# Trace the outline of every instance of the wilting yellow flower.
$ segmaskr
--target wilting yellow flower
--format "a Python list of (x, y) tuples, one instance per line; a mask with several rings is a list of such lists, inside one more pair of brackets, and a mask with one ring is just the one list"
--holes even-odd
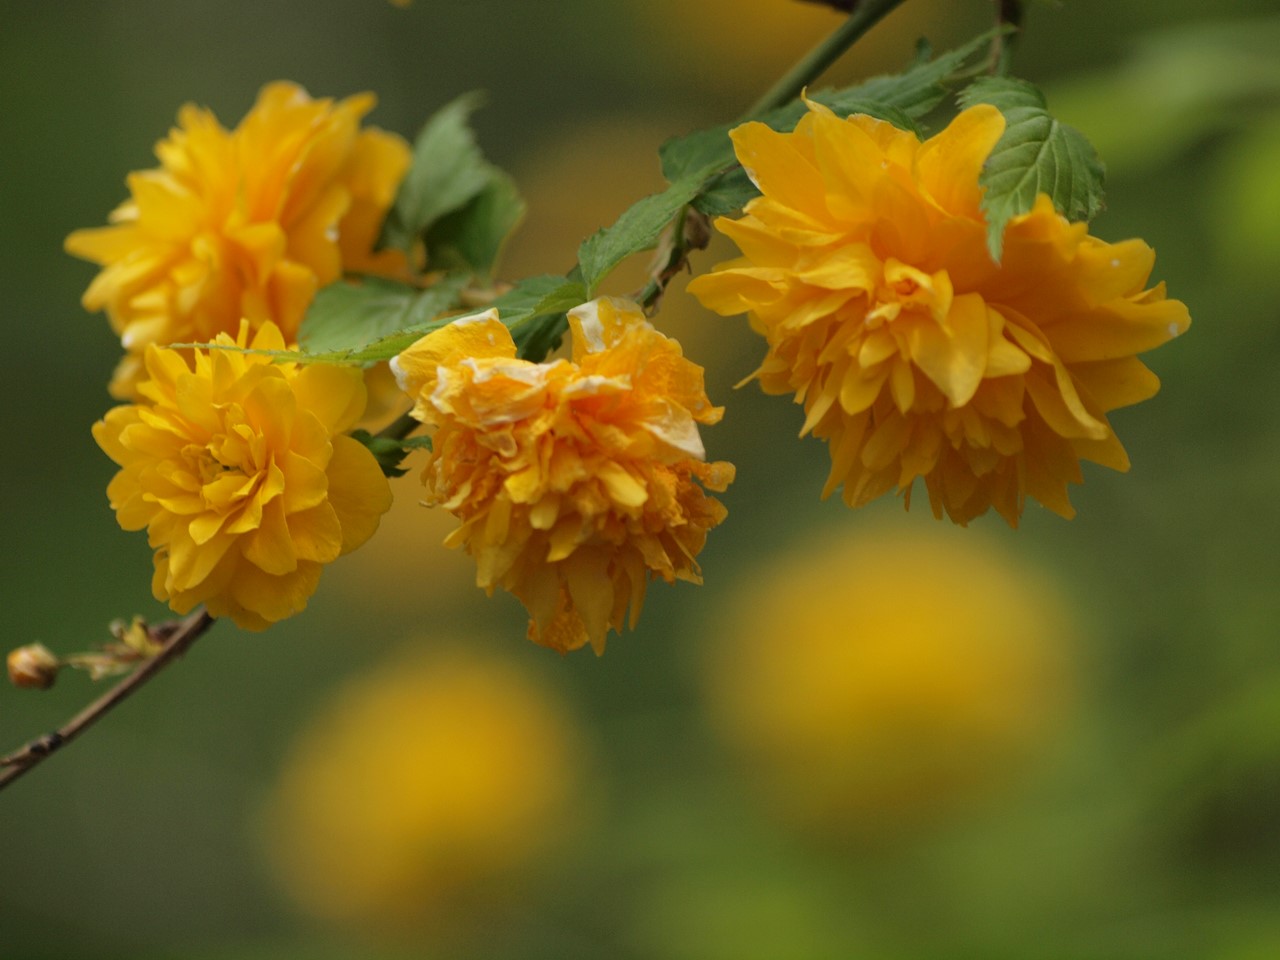
[(776, 559), (729, 597), (706, 673), (715, 724), (778, 815), (800, 827), (861, 842), (874, 841), (920, 825), (999, 789), (1047, 747), (1071, 686), (1066, 651), (1072, 620), (1053, 584), (992, 546), (944, 529), (902, 532), (858, 529), (837, 537), (808, 537), (799, 551)]
[(582, 809), (582, 759), (572, 722), (552, 692), (510, 664), (458, 650), (430, 655), (402, 656), (347, 684), (302, 733), (290, 750), (268, 809), (266, 837), (281, 879), (297, 901), (319, 917), (364, 926), (379, 934), (429, 926), (434, 935), (450, 923), (484, 923), (494, 911), (467, 918), (466, 908), (487, 905), (526, 879), (538, 860), (548, 856)]
[(978, 174), (1005, 126), (994, 107), (975, 105), (926, 142), (887, 123), (861, 115), (842, 119), (814, 103), (791, 134), (750, 122), (732, 132), (737, 155), (763, 193), (737, 221), (722, 218), (716, 223), (745, 253), (689, 285), (706, 307), (726, 315), (746, 312), (769, 346), (757, 376), (768, 394), (794, 393), (807, 412), (803, 430), (830, 442), (832, 466), (824, 497), (843, 484), (844, 501), (857, 507), (894, 488), (909, 495), (915, 477), (923, 477), (935, 515), (964, 523), (993, 507), (1015, 525), (1028, 495), (1065, 517), (1073, 514), (1065, 485), (1080, 481), (1080, 458), (1125, 471), (1130, 463), (1105, 414), (1154, 395), (1159, 381), (1135, 356), (1180, 334), (1191, 322), (1184, 304), (1165, 298), (1164, 284), (1145, 290), (1155, 253), (1139, 239), (1110, 245), (1088, 235), (1087, 225), (1068, 223), (1042, 194), (1032, 211), (1009, 221), (999, 265), (988, 256)]
[[(111, 409), (92, 431), (100, 447), (122, 468), (108, 485), (108, 497), (124, 530), (147, 529), (154, 556), (153, 594), (182, 614), (203, 602), (212, 615), (229, 617), (242, 627), (258, 630), (302, 610), (316, 587), (322, 566), (366, 542), (391, 504), (388, 484), (370, 451), (343, 433), (359, 419), (365, 404), (365, 389), (358, 369), (321, 365), (273, 364), (265, 357), (221, 350), (195, 351), (192, 364), (176, 350), (151, 346), (144, 356), (147, 377), (138, 383), (139, 401)], [(249, 342), (249, 322), (244, 321), (237, 340), (219, 333), (216, 343), (276, 351), (284, 346), (279, 330), (268, 321)]]
[(725, 508), (702, 490), (723, 491), (734, 477), (731, 464), (707, 462), (697, 423), (714, 424), (723, 414), (706, 397), (701, 368), (683, 357), (679, 344), (652, 329), (635, 303), (602, 297), (571, 311), (572, 359), (536, 364), (516, 358), (516, 345), (494, 311), (461, 319), (425, 337), (392, 361), (403, 389), (415, 399), (414, 416), (435, 428), (431, 459), (424, 473), (428, 502), (448, 507), (463, 523), (445, 542), (468, 550), (478, 560), (477, 584), (489, 591), (500, 585), (518, 597), (530, 611), (529, 639), (565, 653), (589, 643), (600, 654), (609, 627), (620, 633), (628, 613), (634, 630), (649, 577), (701, 582), (696, 558), (710, 529), (725, 517)]
[(179, 125), (155, 149), (161, 166), (129, 175), (130, 198), (111, 214), (112, 226), (75, 231), (66, 241), (67, 251), (104, 266), (82, 298), (86, 310), (104, 310), (127, 351), (111, 383), (112, 395), (130, 400), (142, 368), (142, 355), (147, 345), (211, 341), (219, 332), (234, 334), (245, 317), (255, 329), (271, 320), (291, 343), (316, 290), (349, 270), (395, 274), (407, 269), (403, 254), (373, 250), (382, 219), (410, 162), (409, 148), (401, 138), (375, 129), (360, 129), (360, 120), (374, 105), (373, 95), (363, 94), (338, 102), (312, 99), (297, 85), (279, 81), (266, 86), (236, 131), (226, 131), (209, 111), (188, 103), (179, 113)]

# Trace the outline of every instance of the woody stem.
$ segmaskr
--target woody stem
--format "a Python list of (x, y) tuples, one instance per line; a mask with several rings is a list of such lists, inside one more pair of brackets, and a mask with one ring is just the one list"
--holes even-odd
[(163, 638), (161, 649), (101, 697), (86, 707), (55, 731), (44, 735), (0, 759), (0, 789), (6, 787), (72, 741), (140, 688), (166, 666), (186, 652), (195, 641), (208, 630), (215, 620), (201, 607), (184, 620), (152, 629), (153, 636)]

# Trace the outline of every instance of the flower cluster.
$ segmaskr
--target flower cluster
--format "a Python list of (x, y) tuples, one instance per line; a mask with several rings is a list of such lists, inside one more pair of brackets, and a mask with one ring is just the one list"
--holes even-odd
[(807, 113), (790, 134), (751, 122), (732, 131), (737, 156), (763, 195), (748, 204), (741, 219), (716, 221), (744, 254), (688, 285), (708, 308), (725, 315), (746, 312), (769, 346), (757, 376), (766, 393), (795, 395), (807, 413), (802, 429), (830, 442), (832, 465), (824, 496), (842, 486), (845, 502), (857, 507), (895, 488), (908, 498), (915, 478), (923, 478), (934, 512), (963, 524), (992, 508), (1015, 526), (1028, 495), (1062, 516), (1072, 516), (1066, 483), (1080, 481), (1081, 458), (1124, 471), (1130, 464), (1106, 414), (1154, 395), (1159, 381), (1135, 356), (1180, 334), (1191, 322), (1184, 304), (1166, 298), (1163, 284), (1146, 289), (1155, 254), (1138, 239), (1111, 245), (1088, 235), (1087, 225), (1067, 222), (1042, 193), (1032, 210), (1008, 222), (1000, 263), (988, 254), (979, 174), (1006, 123), (997, 109), (982, 104), (963, 111), (946, 129), (923, 143), (912, 134), (862, 114), (843, 119), (812, 102)]
[(424, 474), (428, 503), (446, 506), (462, 523), (445, 544), (464, 547), (477, 559), (477, 584), (490, 592), (499, 585), (516, 595), (530, 611), (529, 639), (565, 653), (589, 643), (600, 653), (609, 628), (621, 633), (628, 611), (634, 629), (648, 579), (700, 581), (696, 558), (710, 529), (725, 517), (725, 508), (703, 490), (723, 491), (734, 477), (730, 463), (707, 463), (697, 424), (717, 423), (723, 413), (706, 398), (701, 368), (684, 358), (678, 344), (654, 330), (634, 303), (604, 297), (569, 312), (573, 358), (538, 364), (518, 359), (512, 336), (493, 311), (459, 320), (424, 337), (391, 363), (403, 388), (415, 401), (414, 416), (434, 428), (432, 455)]
[[(174, 349), (150, 346), (144, 354), (145, 375), (137, 384), (138, 401), (111, 409), (92, 431), (100, 447), (121, 467), (107, 489), (120, 525), (127, 530), (146, 529), (154, 554), (153, 594), (182, 614), (203, 602), (214, 617), (228, 616), (242, 627), (258, 630), (302, 610), (317, 584), (322, 566), (367, 541), (391, 503), (387, 482), (369, 449), (344, 434), (364, 412), (365, 390), (359, 369), (319, 365), (273, 364), (267, 356), (222, 349), (195, 352), (190, 360)], [(219, 333), (218, 345), (266, 351), (284, 348), (281, 332), (268, 320), (250, 340), (250, 323), (243, 321), (237, 339)]]
[(295, 84), (280, 82), (265, 86), (251, 111), (234, 131), (225, 130), (210, 112), (189, 104), (180, 110), (178, 126), (155, 149), (161, 166), (129, 175), (130, 199), (111, 213), (111, 226), (77, 231), (66, 240), (67, 251), (104, 266), (82, 298), (88, 311), (104, 310), (127, 351), (112, 380), (111, 393), (120, 400), (134, 398), (147, 345), (211, 341), (220, 333), (234, 334), (244, 318), (255, 328), (272, 321), (291, 343), (317, 289), (337, 279), (345, 269), (399, 275), (409, 268), (400, 252), (373, 250), (384, 217), (411, 159), (403, 139), (376, 129), (360, 129), (360, 120), (375, 104), (371, 94), (341, 100), (313, 100)]

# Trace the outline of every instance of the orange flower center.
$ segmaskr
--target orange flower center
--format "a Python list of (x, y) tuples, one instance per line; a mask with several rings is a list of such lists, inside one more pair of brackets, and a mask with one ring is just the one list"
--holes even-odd
[(864, 322), (867, 329), (874, 330), (897, 319), (904, 311), (928, 314), (940, 319), (949, 311), (952, 294), (950, 282), (945, 272), (930, 275), (891, 258), (884, 263), (882, 278), (870, 300)]

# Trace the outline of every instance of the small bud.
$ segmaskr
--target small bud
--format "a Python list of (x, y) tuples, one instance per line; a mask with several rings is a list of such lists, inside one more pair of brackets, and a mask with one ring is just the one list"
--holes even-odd
[(15, 686), (24, 688), (47, 689), (53, 685), (61, 665), (60, 661), (44, 644), (34, 643), (15, 649), (9, 653), (7, 660), (9, 678)]

